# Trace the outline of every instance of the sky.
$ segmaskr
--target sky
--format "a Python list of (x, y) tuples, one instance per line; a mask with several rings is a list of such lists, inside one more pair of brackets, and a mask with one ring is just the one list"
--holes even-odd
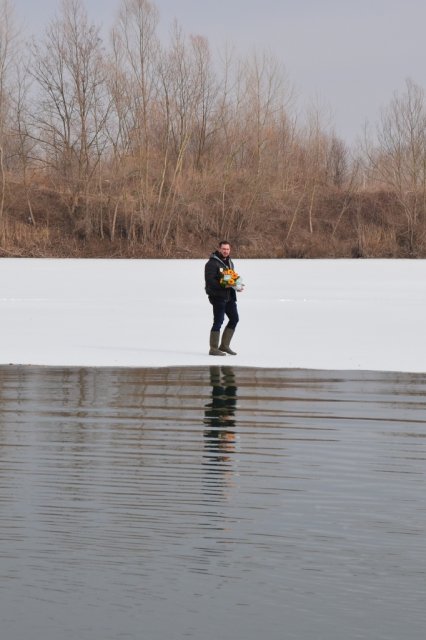
[[(381, 110), (388, 105), (396, 91), (403, 92), (407, 77), (421, 86), (426, 86), (424, 61), (426, 50), (424, 27), (426, 23), (426, 3), (421, 0), (157, 0), (154, 3), (159, 10), (161, 28), (165, 34), (175, 17), (186, 34), (199, 34), (208, 38), (212, 50), (223, 50), (224, 44), (233, 45), (241, 55), (266, 51), (282, 63), (298, 98), (298, 109), (305, 109), (311, 105), (319, 106), (327, 124), (331, 123), (337, 135), (352, 144), (362, 135), (365, 123), (374, 128), (380, 117)], [(24, 21), (32, 34), (42, 30), (52, 18), (60, 5), (60, 0), (11, 0), (19, 20)], [(112, 24), (120, 5), (120, 0), (85, 0), (84, 4), (91, 18), (106, 29)]]
[(148, 367), (225, 365), (247, 367), (367, 371), (426, 372), (426, 355), (423, 347), (426, 318), (426, 260), (240, 260), (236, 256), (235, 267), (245, 283), (245, 291), (237, 294), (240, 319), (230, 345), (237, 355), (213, 356), (208, 354), (213, 311), (204, 290), (204, 260), (0, 259), (0, 365), (17, 364), (56, 366), (79, 366)]

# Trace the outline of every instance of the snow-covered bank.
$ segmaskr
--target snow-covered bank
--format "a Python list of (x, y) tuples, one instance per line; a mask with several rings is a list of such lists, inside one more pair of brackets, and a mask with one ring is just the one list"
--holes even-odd
[(203, 273), (205, 260), (88, 260), (0, 259), (0, 364), (19, 364), (150, 367), (223, 364), (239, 366), (297, 368), (426, 372), (424, 337), (426, 322), (426, 261), (390, 260), (239, 260), (235, 257), (235, 267), (245, 280), (246, 290), (238, 296), (240, 319), (232, 344), (238, 356), (212, 357), (207, 354), (212, 312), (204, 291)]

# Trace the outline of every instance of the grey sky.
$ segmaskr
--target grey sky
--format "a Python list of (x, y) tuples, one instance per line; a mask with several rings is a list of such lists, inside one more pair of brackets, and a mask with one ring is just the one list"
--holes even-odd
[[(381, 108), (389, 103), (394, 92), (403, 90), (405, 80), (408, 76), (421, 86), (426, 86), (424, 58), (426, 47), (424, 32), (426, 21), (426, 1), (420, 0), (154, 0), (159, 11), (161, 27), (165, 32), (175, 17), (186, 33), (206, 35), (213, 50), (222, 48), (225, 43), (234, 45), (238, 53), (245, 54), (255, 49), (260, 52), (266, 50), (284, 64), (289, 78), (298, 93), (300, 106), (307, 107), (311, 102), (324, 107), (338, 135), (352, 143), (361, 134), (366, 120), (373, 125), (377, 122)], [(46, 26), (60, 6), (60, 0), (11, 0), (19, 20), (25, 21), (28, 30), (34, 33)], [(119, 8), (120, 0), (83, 0), (92, 20), (107, 27), (111, 24)]]

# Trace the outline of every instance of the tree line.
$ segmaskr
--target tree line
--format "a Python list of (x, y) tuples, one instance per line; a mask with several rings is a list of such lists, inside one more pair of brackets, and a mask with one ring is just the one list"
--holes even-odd
[(159, 11), (150, 0), (121, 0), (115, 22), (108, 37), (102, 37), (100, 27), (90, 21), (82, 0), (63, 0), (57, 17), (50, 21), (41, 35), (25, 43), (15, 24), (13, 6), (9, 0), (0, 0), (0, 255), (33, 256), (202, 257), (221, 238), (230, 238), (244, 257), (426, 257), (426, 109), (423, 89), (411, 80), (393, 96), (371, 135), (365, 131), (362, 144), (353, 150), (325, 124), (320, 112), (313, 110), (301, 121), (294, 111), (293, 90), (280, 61), (266, 53), (240, 57), (229, 47), (213, 56), (208, 41), (203, 36), (185, 34), (176, 20), (165, 43), (159, 38)]

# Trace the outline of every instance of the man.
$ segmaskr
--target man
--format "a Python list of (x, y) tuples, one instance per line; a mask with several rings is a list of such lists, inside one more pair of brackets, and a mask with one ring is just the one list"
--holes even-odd
[[(237, 300), (236, 292), (233, 286), (227, 285), (225, 287), (220, 284), (220, 280), (224, 270), (231, 269), (235, 269), (230, 256), (231, 246), (228, 241), (223, 240), (219, 243), (217, 251), (213, 252), (205, 266), (205, 289), (208, 296), (209, 300), (213, 307), (213, 323), (210, 334), (210, 346), (209, 355), (220, 356), (237, 354), (230, 347), (230, 343), (239, 319), (236, 300)], [(224, 330), (221, 341), (219, 346), (220, 330), (224, 321), (225, 315), (228, 317), (228, 322)]]

